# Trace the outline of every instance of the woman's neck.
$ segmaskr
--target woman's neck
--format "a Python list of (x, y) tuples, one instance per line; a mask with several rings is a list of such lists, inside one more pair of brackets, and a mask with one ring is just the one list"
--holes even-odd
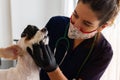
[(74, 39), (74, 44), (73, 49), (74, 49), (85, 40), (83, 39)]

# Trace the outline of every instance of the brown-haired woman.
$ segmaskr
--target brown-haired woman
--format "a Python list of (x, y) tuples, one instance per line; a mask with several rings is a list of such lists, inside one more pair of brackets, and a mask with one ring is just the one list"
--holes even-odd
[(99, 80), (101, 76), (102, 76), (109, 64), (111, 60), (113, 55), (113, 51), (110, 44), (102, 34), (101, 31), (113, 23), (114, 20), (119, 11), (119, 0), (78, 0), (77, 6), (76, 7), (73, 13), (70, 18), (63, 16), (56, 16), (52, 17), (46, 25), (47, 31), (48, 29), (49, 42), (49, 46), (44, 44), (43, 42), (40, 42), (40, 45), (38, 44), (33, 45), (34, 50), (33, 51), (34, 55), (32, 55), (32, 51), (28, 48), (28, 51), (31, 55), (38, 66), (42, 68), (40, 72), (40, 76), (41, 80)]

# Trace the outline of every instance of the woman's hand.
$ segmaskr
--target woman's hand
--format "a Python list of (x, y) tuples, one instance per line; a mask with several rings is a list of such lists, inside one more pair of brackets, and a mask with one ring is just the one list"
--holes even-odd
[(45, 45), (42, 41), (38, 44), (34, 44), (32, 45), (33, 51), (28, 47), (27, 48), (28, 53), (31, 55), (36, 64), (47, 72), (51, 72), (55, 70), (58, 66), (55, 59), (54, 55), (51, 51), (48, 45)]

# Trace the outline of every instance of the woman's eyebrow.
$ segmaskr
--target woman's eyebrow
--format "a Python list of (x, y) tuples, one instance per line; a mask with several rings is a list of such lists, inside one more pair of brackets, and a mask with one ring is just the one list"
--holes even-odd
[(74, 10), (75, 15), (78, 17), (79, 17), (77, 12), (78, 11)]
[(74, 13), (77, 14), (77, 12), (78, 11), (74, 10)]

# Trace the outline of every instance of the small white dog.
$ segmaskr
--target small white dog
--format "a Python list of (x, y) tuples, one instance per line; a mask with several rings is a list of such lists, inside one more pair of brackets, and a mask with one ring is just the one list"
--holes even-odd
[[(32, 50), (32, 44), (37, 43), (38, 43), (42, 40), (46, 40), (47, 32), (47, 30), (45, 29), (38, 30), (38, 28), (37, 27), (30, 25), (23, 31), (28, 30), (26, 34), (25, 32), (25, 36), (20, 39), (17, 44), (18, 45), (13, 45), (9, 47), (5, 48), (0, 48), (0, 57), (6, 58), (9, 59), (17, 59), (17, 63), (16, 66), (9, 69), (1, 69), (0, 72), (0, 80), (40, 80), (40, 78), (39, 73), (40, 69), (35, 63), (32, 58), (26, 50), (26, 47), (30, 47)], [(31, 38), (27, 36), (29, 35), (33, 35), (33, 37)], [(33, 34), (30, 33), (33, 32)], [(45, 42), (48, 43), (48, 42), (49, 41)], [(37, 30), (35, 29), (37, 28)]]

